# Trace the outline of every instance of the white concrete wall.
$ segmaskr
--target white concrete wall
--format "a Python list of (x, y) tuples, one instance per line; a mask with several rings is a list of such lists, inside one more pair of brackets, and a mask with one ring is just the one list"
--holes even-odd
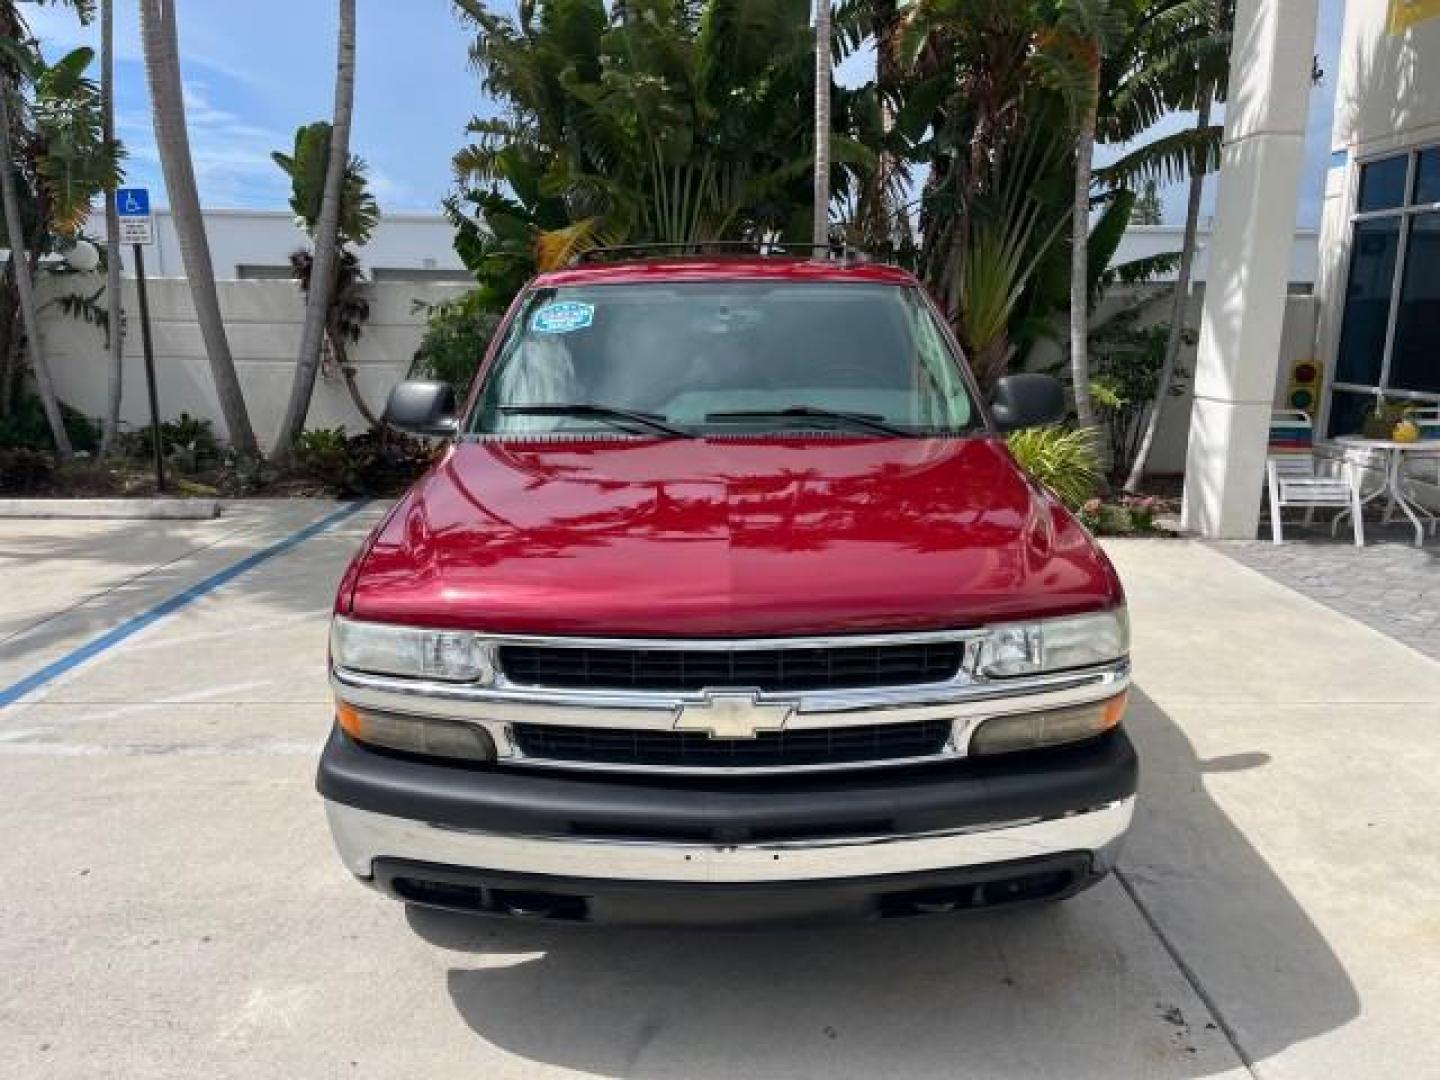
[[(220, 280), (236, 280), (241, 265), (286, 266), (288, 254), (306, 242), (287, 210), (210, 209), (204, 213), (215, 273)], [(452, 247), (453, 229), (440, 214), (405, 213), (384, 215), (369, 244), (359, 250), (364, 267), (373, 271), (452, 272), (459, 278), (466, 273)], [(1179, 250), (1184, 236), (1181, 226), (1132, 226), (1123, 237), (1115, 258), (1116, 263)], [(170, 211), (160, 210), (155, 216), (156, 244), (146, 250), (147, 272), (154, 277), (181, 277), (185, 274)], [(1290, 280), (1293, 285), (1310, 285), (1315, 279), (1319, 236), (1315, 230), (1296, 231), (1292, 247)], [(1193, 280), (1204, 283), (1208, 269), (1209, 224), (1202, 223)], [(87, 226), (87, 234), (100, 238), (105, 236), (103, 214), (96, 212)], [(130, 256), (128, 248), (123, 256), (128, 267)]]
[[(289, 254), (307, 243), (304, 234), (295, 227), (293, 214), (280, 210), (208, 209), (203, 213), (216, 278), (229, 281), (238, 278), (240, 265), (286, 266)], [(453, 249), (454, 230), (440, 214), (397, 213), (383, 215), (369, 243), (358, 251), (362, 264), (370, 271), (412, 270), (425, 272), (450, 271), (458, 277), (468, 276)], [(156, 243), (145, 250), (147, 276), (183, 278), (185, 272), (170, 210), (158, 210), (155, 215)], [(90, 236), (102, 238), (106, 235), (103, 211), (93, 213), (85, 231)], [(128, 270), (131, 256), (127, 247), (122, 258)]]
[[(1179, 251), (1183, 243), (1183, 227), (1167, 226), (1131, 226), (1124, 235), (1112, 263), (1117, 265), (1136, 259)], [(1316, 275), (1319, 240), (1318, 231), (1309, 229), (1296, 229), (1292, 243), (1289, 280), (1292, 289), (1313, 285)], [(1206, 222), (1198, 231), (1197, 254), (1192, 275), (1194, 283), (1204, 283), (1208, 277), (1211, 228)], [(1173, 280), (1174, 274), (1161, 276), (1160, 280)]]
[[(303, 322), (304, 304), (293, 282), (221, 282), (218, 293), (231, 348), (256, 435), (267, 447), (273, 438), (287, 400)], [(170, 419), (184, 412), (211, 419), (220, 438), (227, 436), (186, 281), (167, 279), (148, 281), (161, 419)], [(351, 354), (363, 398), (377, 413), (394, 383), (403, 377), (421, 340), (424, 316), (413, 311), (415, 301), (435, 302), (463, 292), (463, 286), (392, 283), (370, 285), (370, 318)], [(42, 316), (42, 341), (62, 399), (88, 415), (103, 415), (106, 390), (106, 353), (101, 330), (64, 315), (52, 306)], [(124, 347), (124, 388), (122, 421), (137, 428), (149, 422), (135, 281), (124, 281), (124, 303), (128, 324)], [(341, 379), (330, 380), (318, 379), (306, 427), (344, 426), (358, 432), (364, 426)], [(42, 299), (59, 291), (94, 292), (104, 278), (69, 277), (44, 281)]]

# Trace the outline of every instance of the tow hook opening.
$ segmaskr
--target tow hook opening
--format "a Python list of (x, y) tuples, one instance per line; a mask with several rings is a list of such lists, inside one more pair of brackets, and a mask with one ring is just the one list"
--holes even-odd
[(415, 877), (402, 876), (392, 879), (391, 887), (400, 898), (409, 902), (447, 910), (507, 916), (519, 919), (538, 920), (584, 921), (588, 914), (588, 904), (584, 897), (568, 894), (526, 890), (496, 889), (482, 886)]
[(936, 887), (884, 894), (880, 899), (881, 918), (899, 918), (960, 912), (1061, 896), (1076, 885), (1076, 874), (1069, 870), (1058, 870), (1016, 876), (978, 883)]

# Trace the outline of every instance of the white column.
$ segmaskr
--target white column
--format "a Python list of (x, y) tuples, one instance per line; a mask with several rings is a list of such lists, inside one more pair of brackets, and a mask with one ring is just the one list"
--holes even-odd
[(1182, 519), (1185, 527), (1207, 537), (1249, 538), (1255, 535), (1262, 492), (1268, 424), (1276, 383), (1302, 164), (1317, 15), (1317, 0), (1238, 0), (1230, 65), (1229, 90), (1215, 224), (1210, 247), (1187, 458)]

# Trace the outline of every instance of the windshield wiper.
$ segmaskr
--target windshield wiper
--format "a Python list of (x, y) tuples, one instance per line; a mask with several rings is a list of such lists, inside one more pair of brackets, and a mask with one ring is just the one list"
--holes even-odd
[(913, 433), (885, 421), (877, 415), (828, 409), (815, 406), (792, 406), (785, 408), (713, 412), (705, 416), (706, 421), (784, 418), (807, 418), (836, 420), (854, 427), (894, 436), (910, 437)]
[(694, 434), (666, 423), (664, 417), (654, 414), (610, 406), (582, 403), (537, 403), (498, 406), (498, 411), (505, 414), (518, 414), (588, 418), (609, 421), (617, 425), (628, 423), (676, 438), (695, 438)]

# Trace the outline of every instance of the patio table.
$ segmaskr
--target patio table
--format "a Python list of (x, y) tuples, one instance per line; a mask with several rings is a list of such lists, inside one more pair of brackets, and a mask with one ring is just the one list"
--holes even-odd
[[(1422, 516), (1428, 520), (1433, 534), (1438, 518), (1426, 508), (1406, 497), (1403, 488), (1403, 460), (1406, 453), (1419, 452), (1429, 454), (1440, 454), (1440, 439), (1423, 439), (1409, 442), (1352, 435), (1340, 435), (1333, 440), (1349, 458), (1351, 451), (1382, 454), (1385, 458), (1384, 484), (1361, 500), (1362, 507), (1383, 495), (1388, 496), (1385, 520), (1389, 520), (1392, 508), (1398, 506), (1414, 526), (1416, 535), (1415, 546), (1423, 546), (1425, 528)], [(1346, 510), (1336, 517), (1337, 522), (1350, 512)]]

